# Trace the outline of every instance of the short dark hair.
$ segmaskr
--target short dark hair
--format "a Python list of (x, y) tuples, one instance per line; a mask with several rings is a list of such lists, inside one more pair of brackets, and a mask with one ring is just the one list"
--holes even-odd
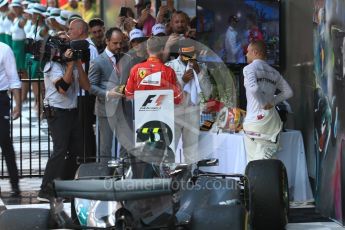
[(123, 34), (122, 30), (117, 27), (112, 27), (108, 29), (105, 34), (105, 38), (109, 41), (111, 39), (113, 32), (117, 32), (121, 34)]
[(104, 21), (102, 19), (98, 18), (93, 18), (95, 19), (90, 20), (88, 24), (90, 28), (92, 28), (96, 26), (100, 26), (103, 27), (104, 25)]
[(151, 54), (156, 54), (160, 52), (163, 48), (164, 47), (164, 43), (161, 37), (155, 36), (150, 37), (147, 41), (147, 48), (148, 52), (153, 53)]

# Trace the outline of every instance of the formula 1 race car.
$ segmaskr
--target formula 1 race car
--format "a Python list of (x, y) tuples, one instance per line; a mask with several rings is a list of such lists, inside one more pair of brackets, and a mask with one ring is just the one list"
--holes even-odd
[[(0, 215), (0, 230), (47, 229), (137, 229), (193, 229), (197, 230), (222, 229), (280, 230), (285, 228), (289, 209), (288, 180), (285, 168), (280, 160), (259, 160), (250, 162), (246, 168), (245, 175), (235, 174), (221, 174), (204, 172), (205, 166), (213, 166), (218, 164), (218, 159), (208, 159), (197, 162), (196, 169), (191, 170), (191, 165), (177, 164), (167, 167), (160, 166), (158, 170), (163, 170), (168, 177), (137, 179), (128, 179), (132, 164), (125, 160), (112, 162), (108, 166), (100, 163), (91, 163), (81, 165), (74, 180), (66, 181), (55, 181), (55, 187), (56, 197), (51, 200), (50, 209), (12, 209), (3, 211)], [(72, 218), (64, 212), (62, 198), (76, 197), (72, 203)], [(90, 202), (83, 204), (83, 200)]]

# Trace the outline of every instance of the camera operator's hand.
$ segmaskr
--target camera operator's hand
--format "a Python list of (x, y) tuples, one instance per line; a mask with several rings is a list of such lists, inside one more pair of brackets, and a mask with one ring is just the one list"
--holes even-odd
[(74, 62), (72, 59), (73, 55), (73, 51), (71, 49), (67, 49), (65, 53), (64, 52), (64, 56), (67, 57), (65, 58), (71, 60), (67, 62), (66, 61), (67, 67), (68, 67), (72, 66), (73, 68)]

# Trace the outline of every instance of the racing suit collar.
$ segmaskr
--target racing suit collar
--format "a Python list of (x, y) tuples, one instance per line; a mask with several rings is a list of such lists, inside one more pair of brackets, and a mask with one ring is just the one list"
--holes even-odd
[(147, 60), (151, 62), (162, 62), (160, 58), (159, 60), (159, 58), (154, 56), (150, 56)]

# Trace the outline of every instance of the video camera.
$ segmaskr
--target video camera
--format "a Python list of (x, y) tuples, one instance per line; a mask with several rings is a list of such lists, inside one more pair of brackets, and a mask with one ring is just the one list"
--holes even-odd
[[(47, 39), (43, 40), (35, 41), (32, 39), (26, 39), (25, 44), (25, 50), (26, 52), (34, 55), (34, 60), (45, 62), (53, 61), (63, 63), (80, 59), (83, 62), (88, 62), (90, 58), (89, 42), (85, 40), (66, 41), (58, 37), (49, 36)], [(67, 49), (71, 49), (73, 53), (72, 58), (66, 58), (64, 55)]]

